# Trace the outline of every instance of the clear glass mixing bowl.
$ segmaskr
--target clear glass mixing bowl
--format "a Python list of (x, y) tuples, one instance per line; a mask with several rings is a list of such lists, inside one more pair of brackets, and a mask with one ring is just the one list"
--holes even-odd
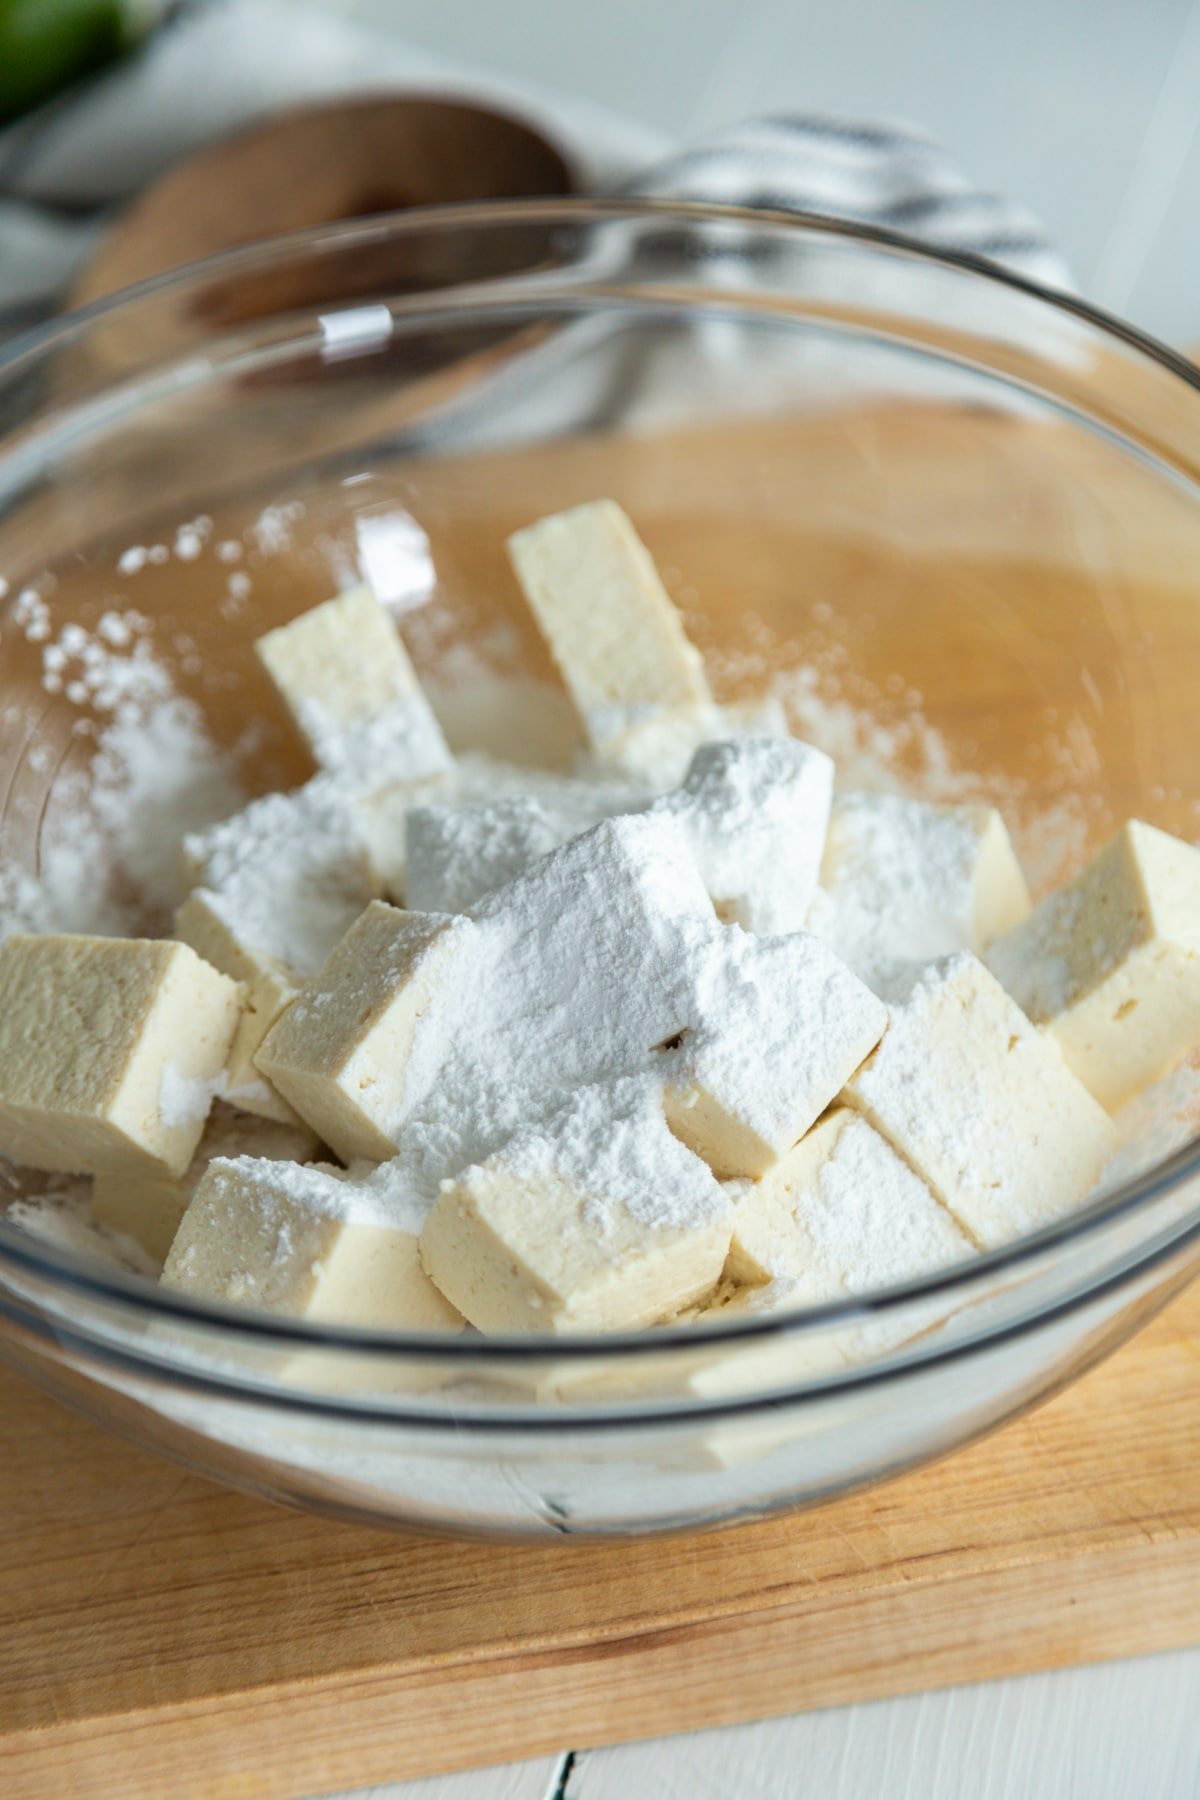
[[(1126, 815), (1196, 835), (1200, 400), (1191, 366), (1111, 320), (987, 269), (839, 224), (697, 207), (531, 202), (408, 215), (278, 240), (193, 267), (60, 322), (10, 349), (0, 369), (0, 568), (10, 594), (0, 639), (0, 760), (6, 852), (36, 870), (55, 819), (94, 774), (98, 697), (84, 682), (46, 690), (45, 633), (135, 607), (144, 639), (252, 790), (302, 778), (306, 767), (248, 652), (254, 637), (366, 572), (392, 604), (457, 742), (493, 747), (517, 719), (531, 761), (569, 753), (570, 719), (503, 562), (505, 533), (541, 514), (606, 492), (625, 504), (657, 557), (724, 698), (780, 690), (799, 730), (835, 750), (848, 783), (889, 772), (913, 792), (999, 800), (1038, 886), (1072, 868)], [(538, 1536), (684, 1528), (811, 1502), (943, 1454), (1043, 1398), (1117, 1344), (1185, 1282), (1200, 1262), (1200, 1163), (1185, 1095), (1105, 1197), (1046, 1233), (919, 1285), (788, 1317), (590, 1342), (370, 1335), (192, 1304), (0, 1222), (0, 1348), (21, 1371), (109, 1425), (233, 1483), (303, 1505), (397, 1526)], [(113, 832), (138, 836), (135, 800)]]

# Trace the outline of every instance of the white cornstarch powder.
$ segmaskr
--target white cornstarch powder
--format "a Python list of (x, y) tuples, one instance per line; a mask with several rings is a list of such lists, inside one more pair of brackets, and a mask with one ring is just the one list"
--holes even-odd
[(679, 820), (720, 916), (753, 931), (771, 935), (803, 928), (821, 867), (833, 790), (834, 764), (820, 751), (792, 739), (763, 738), (711, 744), (696, 750), (681, 788), (657, 803)]
[(850, 794), (840, 796), (833, 809), (821, 889), (808, 924), (871, 985), (885, 981), (893, 965), (923, 962), (971, 945), (974, 858), (978, 835), (973, 808), (935, 808), (897, 795)]
[(505, 1170), (518, 1181), (555, 1176), (584, 1198), (584, 1220), (601, 1235), (611, 1230), (617, 1213), (623, 1212), (651, 1230), (698, 1229), (722, 1217), (729, 1207), (728, 1198), (705, 1164), (671, 1134), (664, 1121), (658, 1083), (651, 1077), (628, 1077), (579, 1089), (540, 1126), (519, 1129), (504, 1147)]
[(223, 1084), (186, 1075), (170, 1062), (162, 1070), (159, 1089), (158, 1108), (162, 1123), (170, 1129), (207, 1119), (214, 1098)]
[(274, 957), (301, 976), (315, 972), (370, 899), (375, 887), (363, 825), (336, 779), (319, 774), (298, 791), (265, 795), (232, 817), (185, 839), (185, 850), (198, 879), (198, 890), (246, 948)]

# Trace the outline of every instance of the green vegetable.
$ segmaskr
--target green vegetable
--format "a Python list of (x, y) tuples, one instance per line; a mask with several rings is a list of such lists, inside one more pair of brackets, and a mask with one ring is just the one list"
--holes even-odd
[(38, 104), (72, 81), (104, 65), (130, 47), (151, 27), (162, 7), (151, 0), (0, 0), (0, 122), (6, 121)]

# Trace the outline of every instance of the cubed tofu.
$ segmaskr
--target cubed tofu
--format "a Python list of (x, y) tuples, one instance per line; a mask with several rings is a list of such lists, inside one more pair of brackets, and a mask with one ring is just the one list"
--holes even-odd
[(802, 930), (818, 883), (833, 794), (833, 762), (823, 752), (789, 737), (735, 740), (705, 745), (695, 752), (682, 787), (656, 803), (679, 820), (720, 918), (756, 933), (777, 934)]
[(463, 1321), (423, 1273), (418, 1252), (419, 1217), (380, 1203), (370, 1184), (323, 1165), (305, 1166), (241, 1157), (210, 1162), (184, 1215), (162, 1274), (163, 1285), (199, 1299), (239, 1304), (310, 1321), (382, 1329), (460, 1329)]
[(428, 1275), (470, 1321), (484, 1332), (595, 1332), (639, 1328), (673, 1314), (714, 1287), (727, 1253), (730, 1231), (730, 1203), (706, 1166), (669, 1133), (651, 1084), (619, 1083), (607, 1088), (581, 1089), (547, 1124), (518, 1131), (503, 1149), (445, 1183), (422, 1233), (422, 1258)]
[(368, 586), (360, 584), (258, 639), (254, 648), (265, 670), (322, 768), (336, 769), (370, 760), (359, 752), (368, 741), (377, 767), (388, 778), (420, 779), (450, 769), (451, 757), (388, 612)]
[(899, 1284), (972, 1256), (973, 1246), (927, 1186), (860, 1114), (836, 1106), (761, 1180), (734, 1185), (734, 1227), (726, 1273), (736, 1282), (755, 1285), (782, 1279), (789, 1281), (796, 1305), (823, 1303)]
[(97, 1222), (134, 1238), (160, 1265), (167, 1256), (183, 1215), (210, 1163), (216, 1158), (251, 1157), (298, 1163), (309, 1162), (321, 1151), (316, 1134), (302, 1124), (290, 1125), (244, 1114), (218, 1102), (208, 1121), (192, 1162), (180, 1177), (131, 1167), (105, 1171), (94, 1177), (90, 1216)]
[(333, 781), (320, 776), (295, 792), (266, 795), (234, 816), (187, 838), (185, 846), (193, 878), (200, 883), (176, 911), (175, 933), (220, 970), (243, 984), (244, 1010), (230, 1060), (230, 1095), (242, 1109), (291, 1123), (297, 1117), (252, 1061), (268, 1029), (307, 977), (316, 971), (381, 886), (361, 822)]
[(666, 1115), (674, 1133), (721, 1176), (762, 1175), (795, 1145), (880, 1041), (887, 1022), (887, 1007), (818, 939), (804, 932), (776, 938), (754, 938), (732, 927), (715, 946), (705, 1009), (707, 1024), (685, 1038), (669, 1064), (665, 1094)]
[(192, 1159), (237, 1029), (241, 1008), (241, 989), (182, 943), (66, 936), (11, 936), (0, 950), (0, 1151), (19, 1162), (35, 1168), (92, 1174), (133, 1164), (179, 1175)]
[(992, 944), (986, 961), (1022, 1009), (1054, 1038), (1071, 1070), (1102, 1104), (1113, 1111), (1183, 1060), (1200, 1042), (1200, 850), (1137, 820), (1126, 824), (1073, 882), (1044, 899), (1029, 918)]
[(378, 1161), (394, 1156), (401, 1122), (435, 1076), (453, 1022), (455, 997), (463, 991), (474, 928), (469, 920), (407, 912), (377, 901), (368, 907), (316, 975), (270, 1029), (256, 1056), (259, 1070), (333, 1150), (347, 1162), (361, 1156)]
[(245, 1111), (287, 1124), (301, 1124), (299, 1117), (258, 1071), (253, 1059), (268, 1029), (298, 992), (298, 979), (267, 954), (255, 954), (241, 941), (233, 924), (223, 916), (222, 896), (197, 888), (177, 910), (174, 923), (175, 934), (213, 966), (242, 985), (242, 1012), (228, 1058), (226, 1092), (233, 1103)]
[(320, 775), (296, 791), (263, 795), (237, 814), (185, 839), (185, 850), (196, 887), (217, 898), (216, 912), (247, 955), (267, 959), (299, 979), (315, 972), (370, 899), (380, 894), (380, 880), (371, 860), (362, 825), (338, 782)]
[(611, 500), (599, 500), (539, 521), (509, 538), (508, 551), (520, 585), (561, 673), (592, 745), (601, 746), (656, 711), (704, 706), (711, 698), (700, 654), (688, 640), (680, 614), (664, 588), (650, 556), (623, 510)]
[(987, 806), (935, 806), (897, 796), (853, 793), (839, 796), (833, 804), (818, 896), (809, 923), (869, 984), (882, 988), (897, 964), (918, 964), (961, 949), (977, 952), (1028, 915), (1031, 898), (1000, 813)]
[(1080, 1203), (1116, 1146), (1117, 1134), (1108, 1115), (1066, 1065), (1056, 1044), (1033, 1026), (986, 968), (969, 953), (959, 953), (926, 966), (896, 987), (887, 1032), (878, 1048), (846, 1085), (845, 1096), (919, 1175), (978, 1247), (990, 1250), (1051, 1223)]
[[(811, 1330), (789, 1332), (706, 1349), (699, 1348), (691, 1367), (685, 1370), (680, 1384), (684, 1392), (701, 1399), (715, 1400), (776, 1390), (783, 1391), (843, 1370), (855, 1361), (854, 1328), (825, 1325)], [(789, 1279), (781, 1277), (759, 1286), (722, 1285), (709, 1302), (693, 1310), (686, 1320), (700, 1332), (751, 1320), (782, 1320), (814, 1303)], [(795, 1425), (760, 1421), (748, 1439), (761, 1454), (794, 1433)], [(714, 1450), (725, 1441), (726, 1426), (718, 1426), (706, 1445)]]

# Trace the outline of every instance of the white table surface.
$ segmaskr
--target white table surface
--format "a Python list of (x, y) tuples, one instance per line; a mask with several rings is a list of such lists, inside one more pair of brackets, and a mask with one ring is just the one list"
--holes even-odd
[[(1179, 344), (1200, 343), (1200, 0), (907, 0), (649, 0), (318, 0), (329, 9), (390, 28), (416, 44), (579, 95), (683, 139), (749, 114), (790, 109), (914, 119), (938, 135), (976, 178), (1037, 208), (1069, 256), (1084, 294)], [(364, 1790), (376, 1800), (823, 1800), (1200, 1800), (1200, 1653), (1199, 1649), (600, 1750), (565, 1745), (559, 1758)]]

